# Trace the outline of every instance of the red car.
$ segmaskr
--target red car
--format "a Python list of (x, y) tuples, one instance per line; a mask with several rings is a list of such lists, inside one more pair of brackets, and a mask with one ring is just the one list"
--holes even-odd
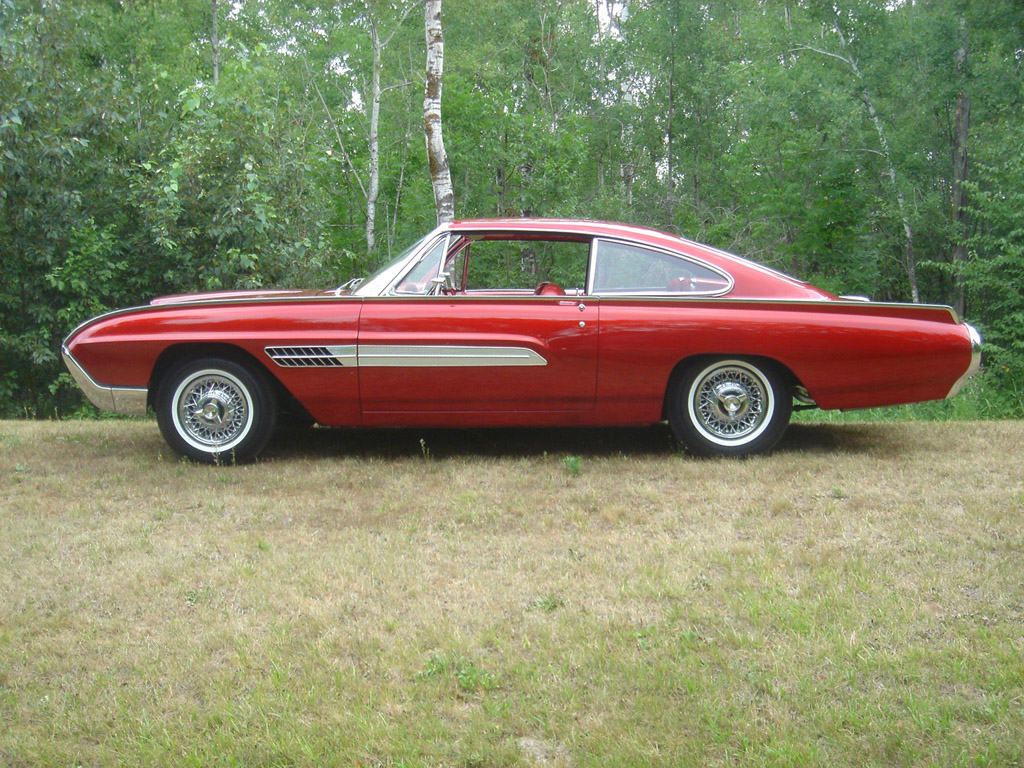
[(693, 454), (738, 455), (771, 450), (786, 429), (794, 403), (828, 409), (856, 409), (952, 397), (980, 365), (980, 336), (948, 307), (881, 303), (842, 298), (739, 257), (671, 235), (638, 227), (585, 220), (462, 220), (440, 226), (370, 277), (330, 290), (233, 291), (157, 298), (150, 305), (109, 313), (82, 324), (64, 341), (63, 359), (90, 400), (100, 408), (137, 415), (154, 407), (162, 434), (175, 451), (200, 461), (241, 461), (253, 459), (269, 441), (280, 413), (290, 412), (324, 425), (382, 427), (647, 425), (667, 419), (677, 437)]

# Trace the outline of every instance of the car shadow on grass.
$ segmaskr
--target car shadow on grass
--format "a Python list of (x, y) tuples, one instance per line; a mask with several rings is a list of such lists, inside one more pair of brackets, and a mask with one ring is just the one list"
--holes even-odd
[[(279, 430), (263, 454), (265, 459), (352, 457), (392, 459), (416, 457), (436, 459), (479, 457), (509, 458), (551, 455), (588, 457), (628, 456), (633, 457), (678, 455), (686, 457), (686, 452), (675, 439), (667, 425), (659, 424), (650, 427), (634, 428), (506, 428), (472, 429), (402, 428), (391, 429), (291, 428)], [(816, 424), (800, 423), (791, 425), (775, 450), (779, 453), (875, 453), (887, 443), (886, 424)]]
[(800, 422), (789, 425), (785, 434), (775, 450), (779, 453), (795, 454), (799, 453), (818, 454), (836, 453), (857, 454), (882, 453), (887, 454), (902, 450), (904, 443), (902, 437), (892, 423), (871, 422), (821, 423)]

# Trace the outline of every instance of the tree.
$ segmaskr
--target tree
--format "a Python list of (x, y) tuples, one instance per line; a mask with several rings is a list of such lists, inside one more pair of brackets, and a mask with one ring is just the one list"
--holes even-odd
[(423, 104), (426, 145), (438, 223), (450, 221), (454, 218), (454, 193), (448, 159), (444, 144), (441, 114), (444, 54), (444, 41), (441, 20), (442, 0), (425, 0), (425, 33), (427, 50), (425, 87)]
[[(350, 149), (317, 81), (320, 75), (312, 72), (307, 64), (307, 72), (312, 86), (324, 110), (340, 152), (365, 204), (365, 239), (367, 256), (372, 258), (377, 248), (377, 222), (381, 183), (381, 158), (380, 133), (382, 98), (386, 91), (405, 87), (411, 84), (404, 76), (399, 82), (386, 86), (382, 85), (384, 51), (401, 29), (405, 20), (415, 6), (415, 0), (406, 0), (396, 5), (392, 3), (369, 3), (358, 9), (356, 17), (348, 25), (366, 29), (371, 42), (371, 52), (369, 99), (369, 115), (367, 131), (367, 167), (365, 184), (353, 161)], [(350, 102), (338, 106), (350, 107)]]
[[(854, 97), (863, 103), (876, 133), (880, 150), (885, 163), (885, 173), (891, 185), (896, 202), (904, 236), (904, 252), (903, 257), (911, 299), (915, 303), (921, 301), (917, 275), (917, 259), (914, 248), (914, 231), (908, 207), (889, 138), (889, 131), (876, 105), (876, 99), (860, 68), (859, 59), (850, 40), (851, 33), (845, 26), (860, 24), (861, 29), (856, 31), (856, 39), (863, 37), (867, 25), (853, 12), (843, 13), (838, 5), (832, 5), (824, 13), (821, 44), (798, 43), (793, 50), (814, 53), (838, 62), (853, 76), (852, 88)], [(876, 21), (886, 18), (878, 13), (878, 9), (866, 2), (864, 9)], [(834, 38), (835, 48), (828, 48), (828, 37)]]

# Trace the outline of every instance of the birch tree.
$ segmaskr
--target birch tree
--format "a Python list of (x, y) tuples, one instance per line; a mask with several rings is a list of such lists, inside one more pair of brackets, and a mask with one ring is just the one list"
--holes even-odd
[(842, 28), (838, 11), (835, 20), (831, 24), (831, 32), (838, 38), (839, 50), (831, 50), (821, 46), (806, 44), (797, 45), (793, 50), (815, 53), (840, 62), (857, 80), (856, 98), (862, 102), (877, 134), (882, 156), (885, 161), (885, 174), (893, 189), (904, 234), (904, 267), (906, 271), (912, 301), (917, 304), (920, 300), (917, 272), (917, 263), (914, 247), (914, 232), (910, 215), (910, 210), (897, 174), (897, 170), (886, 127), (876, 106), (871, 89), (866, 83), (857, 58), (850, 49), (846, 35)]
[[(365, 184), (357, 169), (340, 128), (332, 115), (332, 111), (316, 81), (308, 71), (313, 88), (325, 112), (343, 159), (350, 174), (358, 186), (360, 195), (364, 201), (366, 254), (371, 257), (377, 247), (377, 212), (380, 195), (380, 133), (381, 107), (383, 96), (387, 91), (404, 87), (411, 84), (406, 80), (387, 86), (382, 86), (383, 54), (416, 4), (410, 0), (397, 4), (371, 4), (366, 7), (364, 16), (361, 21), (368, 29), (371, 44), (372, 58), (370, 69), (369, 104), (369, 119), (367, 131), (367, 167)], [(393, 18), (387, 19), (388, 13), (393, 14)]]
[(399, 17), (392, 30), (389, 34), (382, 36), (375, 18), (371, 16), (370, 27), (373, 56), (371, 79), (371, 100), (369, 134), (369, 180), (367, 194), (366, 228), (368, 253), (372, 253), (376, 245), (376, 217), (380, 191), (380, 111), (382, 96), (387, 89), (404, 87), (407, 83), (402, 83), (385, 88), (381, 86), (382, 53), (414, 6), (410, 3), (399, 8)]
[(454, 217), (454, 195), (449, 164), (443, 138), (441, 112), (443, 76), (444, 44), (441, 17), (442, 0), (425, 0), (425, 32), (427, 52), (424, 103), (424, 118), (426, 146), (438, 223), (450, 222)]
[(968, 146), (970, 122), (971, 100), (967, 92), (965, 82), (968, 52), (968, 43), (966, 17), (960, 16), (961, 41), (954, 55), (956, 75), (960, 86), (956, 98), (951, 142), (952, 152), (952, 213), (954, 224), (954, 240), (952, 252), (953, 280), (952, 303), (957, 312), (963, 315), (966, 307), (966, 290), (960, 271), (968, 256), (967, 242), (968, 232), (968, 199), (967, 190), (968, 168)]

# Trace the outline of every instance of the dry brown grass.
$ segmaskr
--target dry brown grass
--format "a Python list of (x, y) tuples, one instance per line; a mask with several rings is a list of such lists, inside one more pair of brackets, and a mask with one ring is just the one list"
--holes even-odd
[[(308, 432), (279, 439), (263, 462), (245, 467), (204, 467), (181, 462), (166, 449), (151, 422), (0, 422), (0, 723), (0, 765), (1011, 765), (1024, 761), (1024, 422), (794, 425), (776, 455), (742, 460), (696, 460), (675, 452), (665, 431)], [(563, 460), (579, 457), (578, 475)]]

